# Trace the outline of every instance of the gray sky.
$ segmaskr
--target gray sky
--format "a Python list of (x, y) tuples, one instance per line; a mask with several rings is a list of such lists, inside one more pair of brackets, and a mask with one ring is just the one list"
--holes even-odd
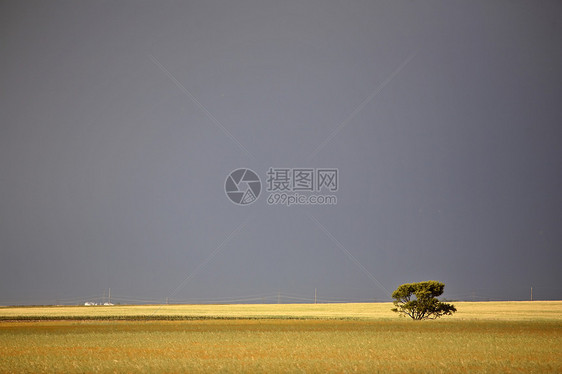
[[(445, 297), (452, 299), (527, 299), (532, 285), (536, 299), (562, 298), (562, 174), (560, 164), (562, 157), (562, 3), (553, 1), (204, 1), (176, 2), (2, 1), (0, 14), (0, 304), (78, 302), (101, 295), (110, 287), (116, 301), (221, 301), (236, 300), (297, 301), (312, 298), (317, 287), (319, 300), (389, 300), (389, 293), (402, 283), (434, 279), (446, 282)], [(267, 204), (266, 173), (269, 168), (338, 168), (340, 180), (336, 206), (281, 206)], [(262, 180), (262, 192), (255, 203), (240, 207), (230, 202), (224, 191), (227, 175), (236, 168), (252, 168)]]

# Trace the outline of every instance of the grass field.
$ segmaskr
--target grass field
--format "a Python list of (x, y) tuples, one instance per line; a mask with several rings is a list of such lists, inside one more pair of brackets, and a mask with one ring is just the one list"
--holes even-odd
[(433, 321), (416, 322), (398, 317), (390, 311), (391, 303), (358, 304), (226, 305), (195, 305), (84, 307), (40, 307), (0, 308), (0, 372), (269, 372), (375, 372), (386, 373), (409, 372), (562, 372), (562, 302), (519, 302), (455, 303), (459, 311), (455, 316)]

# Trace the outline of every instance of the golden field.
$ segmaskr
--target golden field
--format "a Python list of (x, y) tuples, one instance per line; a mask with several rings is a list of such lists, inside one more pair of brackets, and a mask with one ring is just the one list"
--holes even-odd
[(458, 311), (454, 316), (432, 321), (414, 321), (399, 317), (390, 311), (391, 303), (339, 304), (197, 305), (63, 307), (0, 307), (0, 372), (293, 372), (363, 372), (367, 373), (438, 372), (562, 372), (562, 301), (535, 301), (531, 302), (455, 302)]

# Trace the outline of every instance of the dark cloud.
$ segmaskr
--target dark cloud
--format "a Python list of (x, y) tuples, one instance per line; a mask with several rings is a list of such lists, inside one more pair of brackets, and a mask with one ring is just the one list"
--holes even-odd
[[(388, 300), (388, 292), (403, 282), (434, 279), (446, 282), (448, 298), (526, 299), (532, 284), (535, 298), (561, 298), (562, 180), (560, 168), (562, 133), (562, 51), (559, 47), (561, 5), (557, 2), (326, 2), (224, 2), (206, 1), (142, 3), (34, 2), (5, 2), (0, 7), (1, 52), (0, 73), (0, 304), (78, 302), (109, 289), (121, 301), (214, 300), (274, 301), (279, 294), (287, 301), (302, 301), (317, 292), (325, 300)], [(338, 168), (340, 181), (336, 206), (268, 206), (265, 185), (268, 167)], [(229, 172), (239, 168), (251, 168), (262, 178), (262, 194), (253, 205), (235, 206), (223, 190)]]

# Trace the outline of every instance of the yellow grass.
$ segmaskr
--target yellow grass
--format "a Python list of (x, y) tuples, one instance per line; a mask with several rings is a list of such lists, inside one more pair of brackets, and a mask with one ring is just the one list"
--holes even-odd
[[(454, 303), (459, 311), (455, 316), (435, 321), (418, 322), (398, 317), (389, 310), (392, 304), (247, 305), (198, 305), (81, 307), (0, 308), (0, 373), (27, 372), (234, 372), (288, 372), (332, 372), (395, 373), (418, 372), (429, 373), (470, 372), (562, 373), (562, 302), (492, 302), (488, 303)], [(13, 321), (19, 317), (35, 318), (50, 317), (101, 316), (136, 316), (138, 320), (103, 320)], [(142, 316), (164, 316), (177, 316), (234, 318), (238, 319), (197, 319), (181, 321), (142, 320)]]
[[(42, 307), (8, 307), (0, 308), (0, 319), (22, 316), (31, 317), (113, 317), (150, 317), (167, 316), (192, 317), (250, 318), (312, 318), (331, 319), (336, 318), (378, 320), (393, 320), (397, 319), (397, 314), (391, 311), (392, 303), (346, 303), (342, 304), (250, 304), (228, 305), (138, 305), (116, 306), (64, 306)], [(512, 302), (455, 302), (458, 312), (451, 317), (443, 317), (443, 320), (451, 319), (460, 320), (523, 320), (553, 320), (562, 321), (562, 301), (516, 301)]]

